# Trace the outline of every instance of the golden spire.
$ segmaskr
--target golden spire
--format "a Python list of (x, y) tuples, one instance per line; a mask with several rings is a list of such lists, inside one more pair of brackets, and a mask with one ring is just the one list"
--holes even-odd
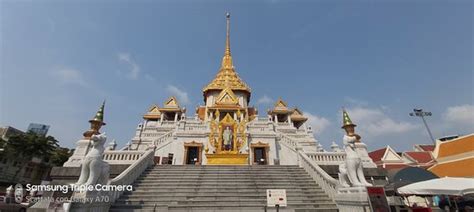
[(230, 14), (228, 11), (226, 14), (226, 40), (224, 58), (223, 56), (221, 68), (224, 69), (231, 69), (233, 68), (233, 64), (232, 59), (230, 48)]
[(233, 90), (239, 90), (246, 91), (250, 94), (250, 89), (240, 78), (236, 72), (234, 68), (230, 48), (230, 13), (226, 12), (226, 39), (225, 50), (220, 69), (216, 76), (203, 90), (204, 94), (205, 93), (210, 90), (222, 90), (226, 88), (229, 88)]

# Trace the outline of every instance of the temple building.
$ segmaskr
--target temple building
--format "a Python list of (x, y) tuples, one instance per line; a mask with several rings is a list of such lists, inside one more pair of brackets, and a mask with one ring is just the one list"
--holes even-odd
[[(136, 129), (135, 135), (124, 149), (132, 151), (142, 151), (152, 147), (156, 148), (155, 155), (158, 164), (203, 164), (215, 165), (222, 164), (240, 164), (294, 165), (298, 162), (296, 154), (279, 141), (283, 139), (295, 141), (297, 145), (307, 152), (316, 152), (321, 151), (322, 147), (318, 148), (318, 142), (314, 137), (310, 126), (305, 125), (308, 118), (298, 108), (289, 108), (287, 103), (280, 98), (268, 111), (267, 115), (260, 117), (256, 108), (251, 105), (251, 88), (239, 76), (234, 66), (230, 45), (230, 16), (226, 15), (227, 24), (225, 46), (225, 50), (220, 67), (216, 75), (202, 90), (204, 103), (193, 110), (194, 116), (186, 117), (186, 108), (182, 107), (175, 97), (170, 97), (161, 105), (152, 104), (143, 116), (143, 120)], [(75, 154), (65, 166), (79, 166), (80, 159), (85, 153), (87, 138), (104, 124), (100, 118), (95, 117), (91, 122), (91, 129), (84, 134), (83, 145), (79, 144)], [(100, 123), (96, 121), (100, 119)]]

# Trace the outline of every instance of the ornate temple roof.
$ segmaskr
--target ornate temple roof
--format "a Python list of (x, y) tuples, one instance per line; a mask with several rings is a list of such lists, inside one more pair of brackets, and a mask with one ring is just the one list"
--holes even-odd
[(163, 107), (158, 109), (160, 112), (169, 111), (183, 111), (183, 110), (180, 106), (176, 98), (177, 97), (172, 96), (171, 97), (170, 96), (166, 102), (165, 100)]
[(233, 90), (245, 91), (249, 93), (252, 92), (248, 85), (244, 82), (242, 80), (238, 75), (234, 68), (230, 48), (230, 15), (228, 12), (226, 15), (227, 24), (226, 45), (225, 52), (220, 69), (215, 77), (207, 86), (202, 89), (204, 93), (211, 90), (222, 90), (226, 88), (229, 88)]
[(268, 114), (287, 114), (292, 113), (292, 110), (288, 109), (287, 104), (288, 103), (284, 102), (281, 98), (279, 98), (274, 105), (274, 108), (268, 111)]
[(304, 116), (302, 112), (297, 108), (295, 108), (290, 116), (291, 120), (294, 121), (307, 121), (308, 119), (308, 118)]
[(161, 114), (160, 109), (158, 105), (155, 104), (151, 106), (148, 111), (143, 117), (145, 119), (156, 119), (160, 118)]

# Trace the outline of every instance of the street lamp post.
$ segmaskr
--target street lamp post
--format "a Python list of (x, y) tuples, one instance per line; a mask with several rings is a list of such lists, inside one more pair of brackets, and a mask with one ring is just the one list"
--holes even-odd
[(432, 141), (435, 146), (436, 144), (435, 140), (432, 134), (424, 117), (426, 116), (430, 116), (433, 114), (430, 112), (426, 112), (422, 110), (424, 109), (418, 109), (416, 108), (412, 110), (414, 111), (413, 113), (409, 113), (410, 116), (414, 116), (421, 117), (422, 120), (425, 126)]

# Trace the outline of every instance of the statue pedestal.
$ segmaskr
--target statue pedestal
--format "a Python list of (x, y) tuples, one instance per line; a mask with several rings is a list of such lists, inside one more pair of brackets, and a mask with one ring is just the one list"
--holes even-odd
[(371, 211), (369, 204), (367, 191), (365, 187), (350, 187), (348, 188), (339, 188), (337, 194), (335, 198), (335, 201), (340, 212), (367, 212)]
[(207, 161), (207, 165), (248, 165), (248, 154), (243, 154), (223, 153), (220, 153), (216, 154), (206, 154)]

